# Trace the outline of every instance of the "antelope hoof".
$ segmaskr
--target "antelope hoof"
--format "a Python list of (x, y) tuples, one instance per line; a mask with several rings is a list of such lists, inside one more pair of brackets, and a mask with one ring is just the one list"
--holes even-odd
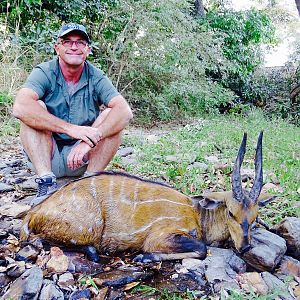
[(140, 263), (146, 263), (157, 262), (161, 261), (161, 258), (157, 255), (150, 253), (143, 253), (145, 254), (140, 254), (136, 256), (133, 260), (133, 262)]
[(99, 262), (100, 260), (100, 258), (95, 247), (91, 246), (85, 246), (87, 247), (83, 247), (85, 248), (83, 249), (86, 255), (89, 260), (95, 262)]

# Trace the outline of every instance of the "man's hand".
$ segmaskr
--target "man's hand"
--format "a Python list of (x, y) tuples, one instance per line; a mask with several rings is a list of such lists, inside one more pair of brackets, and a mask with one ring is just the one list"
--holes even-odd
[(69, 154), (67, 158), (67, 164), (70, 169), (73, 170), (80, 168), (88, 159), (88, 154), (91, 149), (91, 147), (86, 143), (82, 141), (80, 143), (73, 147)]
[(82, 140), (92, 148), (94, 148), (101, 139), (102, 138), (101, 133), (98, 128), (86, 126), (83, 126), (73, 125), (68, 131), (67, 133), (69, 136), (78, 140)]

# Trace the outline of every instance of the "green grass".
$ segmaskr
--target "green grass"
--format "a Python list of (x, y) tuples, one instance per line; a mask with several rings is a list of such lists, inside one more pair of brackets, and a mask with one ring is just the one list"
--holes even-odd
[[(167, 180), (171, 186), (187, 194), (199, 194), (208, 189), (221, 190), (230, 188), (230, 173), (244, 132), (248, 132), (247, 150), (242, 168), (249, 168), (254, 169), (254, 160), (257, 138), (260, 131), (264, 130), (263, 148), (265, 183), (270, 182), (276, 177), (283, 192), (272, 191), (278, 195), (277, 201), (260, 211), (265, 221), (273, 224), (288, 216), (300, 216), (299, 186), (300, 178), (300, 128), (292, 125), (280, 119), (267, 120), (260, 111), (253, 111), (247, 117), (231, 116), (221, 116), (209, 117), (195, 121), (189, 125), (183, 126), (177, 126), (165, 125), (156, 130), (159, 138), (156, 142), (148, 142), (147, 137), (152, 132), (138, 131), (134, 134), (125, 135), (123, 145), (134, 147), (138, 164), (123, 166), (127, 172), (144, 177), (159, 180)], [(223, 172), (215, 172), (213, 164), (206, 159), (207, 156), (217, 156), (220, 162), (228, 165)], [(194, 160), (208, 164), (208, 169), (204, 174), (195, 169), (188, 170), (188, 165)], [(166, 159), (170, 155), (178, 158), (173, 162)], [(117, 157), (114, 162), (120, 164), (121, 160)]]

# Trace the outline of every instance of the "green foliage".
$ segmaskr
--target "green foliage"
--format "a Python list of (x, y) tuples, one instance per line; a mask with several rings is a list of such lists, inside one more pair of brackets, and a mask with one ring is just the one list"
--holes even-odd
[(147, 299), (151, 296), (155, 296), (155, 299), (160, 300), (191, 300), (196, 299), (193, 292), (192, 291), (182, 292), (171, 292), (166, 289), (159, 289), (146, 285), (139, 285), (132, 290), (131, 295), (133, 295), (139, 299)]
[[(93, 39), (93, 62), (104, 70), (133, 107), (136, 117), (140, 122), (147, 123), (155, 120), (168, 121), (168, 120), (217, 112), (220, 106), (227, 107), (236, 100), (236, 94), (250, 102), (254, 101), (252, 91), (249, 86), (251, 75), (260, 62), (260, 44), (272, 42), (273, 28), (266, 14), (258, 11), (235, 12), (211, 10), (203, 19), (196, 18), (190, 13), (193, 9), (193, 1), (173, 0), (160, 1), (156, 0), (127, 1), (107, 0), (76, 1), (58, 0), (43, 1), (39, 0), (14, 0), (6, 11), (7, 1), (3, 2), (1, 18), (6, 27), (4, 37), (0, 32), (0, 39), (3, 38), (4, 52), (0, 51), (0, 56), (13, 45), (27, 51), (26, 56), (20, 56), (17, 61), (28, 70), (34, 65), (53, 56), (53, 45), (62, 22), (77, 22), (85, 24)], [(217, 0), (211, 7), (220, 7)]]
[[(299, 187), (300, 175), (298, 171), (300, 167), (299, 150), (299, 141), (300, 129), (279, 119), (267, 119), (258, 111), (251, 111), (247, 117), (233, 116), (216, 116), (212, 118), (207, 118), (183, 127), (170, 126), (164, 129), (157, 142), (147, 142), (147, 136), (141, 135), (126, 136), (124, 144), (135, 148), (137, 163), (123, 166), (127, 172), (137, 174), (147, 178), (158, 178), (166, 180), (170, 185), (187, 194), (200, 194), (205, 190), (211, 189), (216, 190), (231, 190), (230, 179), (230, 174), (241, 140), (244, 131), (248, 132), (247, 150), (243, 167), (254, 169), (254, 163), (253, 156), (259, 131), (264, 130), (263, 150), (264, 154), (264, 183), (278, 181), (283, 191), (272, 191), (279, 196), (277, 201), (265, 208), (261, 209), (261, 216), (264, 220), (273, 224), (288, 216), (295, 216), (300, 215), (300, 209), (296, 207), (299, 200), (299, 195), (297, 191)], [(198, 168), (187, 168), (194, 161), (205, 163), (208, 168), (205, 172)], [(215, 164), (208, 159), (211, 155), (218, 158), (217, 164), (225, 165), (221, 171), (215, 169)], [(117, 163), (122, 165), (122, 160)], [(168, 159), (171, 155), (172, 159)]]
[(274, 33), (274, 27), (266, 12), (254, 10), (237, 12), (229, 11), (212, 11), (207, 14), (206, 19), (202, 21), (207, 26), (218, 32), (224, 39), (222, 50), (225, 56), (231, 63), (228, 69), (228, 65), (224, 66), (221, 63), (213, 69), (208, 70), (208, 75), (219, 82), (224, 86), (230, 88), (248, 102), (253, 102), (253, 94), (251, 88), (251, 76), (256, 69), (261, 63), (263, 58), (262, 44), (275, 44)]

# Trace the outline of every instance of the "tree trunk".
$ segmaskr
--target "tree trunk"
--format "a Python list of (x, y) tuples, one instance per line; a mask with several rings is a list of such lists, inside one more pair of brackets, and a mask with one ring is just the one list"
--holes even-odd
[[(203, 0), (195, 0), (194, 4), (195, 8), (195, 15), (199, 17), (203, 17), (205, 16), (205, 12), (203, 4)], [(300, 0), (294, 0), (299, 2)]]
[(295, 1), (297, 8), (299, 16), (300, 16), (300, 0), (295, 0)]

